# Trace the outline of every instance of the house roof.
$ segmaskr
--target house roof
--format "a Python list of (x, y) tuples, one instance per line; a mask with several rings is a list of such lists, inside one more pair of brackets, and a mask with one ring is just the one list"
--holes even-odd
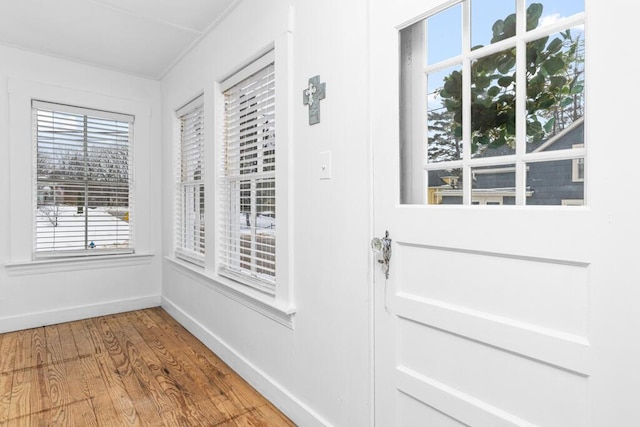
[[(584, 125), (584, 117), (580, 117), (568, 126), (546, 140), (531, 144), (528, 148), (530, 152), (542, 152), (550, 149), (559, 142), (565, 142), (570, 139), (572, 134), (577, 131), (582, 129)], [(508, 146), (504, 145), (496, 148), (488, 148), (476, 157), (493, 157), (514, 154), (514, 149)]]
[(545, 141), (532, 151), (534, 152), (541, 152), (546, 150), (557, 142), (561, 141), (574, 131), (584, 126), (584, 117), (580, 117), (580, 118), (576, 120), (570, 125), (565, 128), (552, 137)]

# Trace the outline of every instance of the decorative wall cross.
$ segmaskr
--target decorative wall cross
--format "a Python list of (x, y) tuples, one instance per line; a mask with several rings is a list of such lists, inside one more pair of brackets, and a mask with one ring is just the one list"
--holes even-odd
[(326, 95), (326, 83), (320, 83), (320, 77), (318, 75), (309, 79), (308, 87), (303, 92), (303, 104), (309, 106), (309, 125), (313, 125), (320, 122), (320, 100), (324, 99)]

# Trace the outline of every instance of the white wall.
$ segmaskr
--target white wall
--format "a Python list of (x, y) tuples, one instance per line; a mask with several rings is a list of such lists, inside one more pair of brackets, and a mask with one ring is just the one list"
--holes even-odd
[[(0, 199), (0, 272), (0, 332), (27, 328), (120, 311), (158, 305), (160, 300), (160, 267), (161, 239), (153, 230), (159, 229), (161, 223), (159, 182), (160, 178), (160, 82), (91, 67), (0, 45)], [(139, 164), (136, 170), (136, 197), (140, 222), (136, 235), (138, 253), (143, 256), (104, 263), (92, 261), (51, 265), (31, 262), (32, 215), (31, 210), (31, 130), (28, 104), (30, 95), (41, 97), (45, 100), (76, 102), (84, 106), (98, 108), (94, 103), (117, 107), (127, 106), (143, 114), (134, 144)]]
[[(370, 153), (368, 129), (368, 69), (367, 0), (310, 2), (245, 0), (163, 78), (163, 212), (173, 212), (175, 110), (204, 90), (206, 103), (214, 81), (250, 59), (292, 27), (293, 44), (292, 113), (292, 182), (293, 258), (294, 325), (291, 329), (221, 293), (211, 280), (201, 278), (167, 259), (163, 268), (163, 306), (182, 322), (300, 425), (322, 425), (361, 426), (370, 424), (371, 387), (370, 256)], [(307, 109), (302, 103), (302, 92), (309, 78), (318, 74), (326, 84), (327, 98), (321, 102), (321, 124), (308, 126)], [(319, 158), (322, 151), (332, 151), (332, 180), (319, 180)], [(167, 214), (163, 222), (164, 255), (172, 257), (173, 219)], [(206, 148), (211, 150), (214, 140), (207, 132)], [(207, 224), (211, 223), (214, 215), (207, 213)]]
[[(368, 0), (339, 1), (245, 0), (159, 82), (0, 46), (0, 321), (0, 332), (155, 305), (160, 303), (300, 425), (366, 426), (371, 424), (371, 259), (368, 245), (371, 237), (369, 116), (368, 53)], [(294, 327), (290, 328), (223, 293), (210, 281), (172, 263), (174, 110), (204, 90), (210, 94), (214, 80), (244, 63), (288, 30), (292, 30), (292, 145), (293, 255)], [(10, 132), (14, 113), (10, 109), (9, 87), (17, 82), (72, 94), (87, 93), (87, 99), (106, 99), (149, 106), (147, 138), (138, 142), (144, 159), (139, 178), (139, 205), (147, 222), (140, 222), (140, 251), (147, 255), (118, 265), (68, 264), (59, 269), (31, 266), (23, 256), (24, 242), (9, 239), (14, 230), (29, 226), (31, 211), (18, 216), (8, 201), (30, 189), (30, 179), (18, 180), (31, 165), (10, 163), (15, 150), (25, 153)], [(634, 268), (637, 252), (620, 246), (638, 241), (638, 198), (619, 197), (622, 190), (635, 181), (635, 167), (619, 163), (621, 151), (629, 160), (640, 154), (629, 123), (634, 123), (637, 85), (632, 85), (638, 66), (624, 41), (633, 39), (636, 18), (602, 2), (588, 1), (589, 81), (600, 82), (586, 88), (591, 116), (604, 118), (588, 122), (589, 164), (594, 175), (607, 164), (620, 164), (619, 174), (598, 177), (588, 188), (589, 203), (603, 212), (601, 222), (609, 224), (593, 236), (601, 242), (600, 255), (612, 261), (591, 271), (592, 300), (602, 302), (593, 318), (608, 320), (591, 331), (599, 367), (593, 376), (594, 424), (607, 425), (615, 418), (628, 421), (637, 415), (633, 398), (640, 393), (637, 365), (640, 347), (634, 339), (640, 293)], [(309, 126), (301, 95), (308, 78), (318, 74), (327, 85), (327, 98), (321, 102), (321, 124)], [(332, 180), (319, 180), (319, 153), (332, 151)]]
[[(147, 306), (161, 303), (300, 425), (366, 426), (371, 424), (371, 304), (369, 243), (371, 224), (369, 116), (368, 52), (367, 0), (338, 1), (244, 0), (160, 82), (153, 81), (0, 46), (0, 264), (0, 332)], [(212, 91), (213, 81), (251, 58), (287, 30), (293, 29), (292, 179), (294, 232), (291, 251), (294, 256), (293, 279), (295, 315), (292, 329), (220, 292), (215, 284), (170, 262), (173, 235), (173, 190), (174, 110), (204, 90)], [(107, 268), (96, 264), (68, 265), (59, 270), (30, 266), (14, 248), (25, 244), (10, 238), (12, 231), (29, 223), (30, 211), (17, 216), (7, 201), (30, 188), (29, 180), (15, 180), (30, 165), (12, 164), (10, 147), (25, 152), (12, 140), (9, 83), (19, 81), (73, 93), (87, 93), (87, 99), (106, 98), (147, 105), (150, 111), (148, 136), (140, 148), (148, 162), (142, 168), (139, 203), (149, 221), (141, 224), (142, 252), (154, 255)], [(625, 41), (633, 40), (636, 16), (596, 0), (588, 2), (588, 79), (594, 83), (586, 89), (591, 117), (602, 117), (587, 124), (591, 173), (598, 177), (589, 186), (590, 205), (600, 210), (605, 227), (593, 234), (601, 244), (598, 255), (611, 261), (591, 270), (592, 300), (601, 302), (593, 318), (606, 319), (591, 331), (599, 368), (593, 373), (594, 425), (610, 425), (612, 419), (628, 421), (637, 417), (634, 399), (640, 392), (637, 364), (640, 346), (635, 339), (640, 289), (634, 269), (637, 252), (629, 245), (639, 240), (637, 198), (620, 195), (635, 179), (635, 167), (620, 162), (620, 152), (629, 160), (637, 157), (639, 149), (633, 138), (637, 86), (632, 82), (639, 65)], [(308, 78), (318, 74), (327, 85), (327, 98), (321, 102), (321, 124), (309, 127), (301, 96)], [(319, 152), (332, 151), (332, 180), (319, 180)], [(597, 174), (608, 164), (621, 164), (617, 175)]]

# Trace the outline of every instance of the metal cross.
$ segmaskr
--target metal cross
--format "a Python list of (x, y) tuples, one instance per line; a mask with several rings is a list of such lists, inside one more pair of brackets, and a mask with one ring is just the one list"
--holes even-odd
[(308, 87), (303, 92), (303, 104), (309, 106), (309, 125), (320, 123), (320, 100), (324, 99), (326, 95), (326, 83), (320, 83), (320, 77), (318, 75), (309, 79)]

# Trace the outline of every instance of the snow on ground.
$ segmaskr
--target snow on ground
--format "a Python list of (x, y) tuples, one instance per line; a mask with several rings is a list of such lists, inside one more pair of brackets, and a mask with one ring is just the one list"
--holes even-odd
[[(258, 214), (255, 223), (255, 228), (257, 233), (262, 234), (275, 234), (275, 218), (268, 214)], [(242, 233), (247, 234), (251, 232), (252, 227), (247, 225), (246, 214), (240, 214), (238, 222)], [(253, 224), (253, 220), (251, 218), (249, 223)]]
[[(37, 220), (37, 236), (36, 251), (71, 250), (85, 250), (85, 213), (78, 213), (77, 207), (69, 206), (61, 206), (55, 207), (43, 206), (38, 209)], [(128, 247), (130, 231), (129, 223), (121, 219), (126, 211), (121, 208), (96, 207), (88, 209), (88, 243), (93, 242), (96, 249)], [(270, 215), (259, 214), (256, 219), (255, 230), (258, 235), (275, 235), (275, 218)], [(246, 227), (246, 218), (243, 213), (239, 219), (241, 234), (251, 234), (251, 227)]]
[(88, 242), (93, 242), (96, 249), (105, 248), (128, 247), (130, 224), (108, 213), (109, 208), (103, 207), (89, 208), (87, 218), (84, 213), (78, 213), (77, 207), (64, 206), (56, 207), (40, 207), (37, 212), (37, 226), (36, 251), (66, 250), (85, 250), (85, 221), (88, 221)]

